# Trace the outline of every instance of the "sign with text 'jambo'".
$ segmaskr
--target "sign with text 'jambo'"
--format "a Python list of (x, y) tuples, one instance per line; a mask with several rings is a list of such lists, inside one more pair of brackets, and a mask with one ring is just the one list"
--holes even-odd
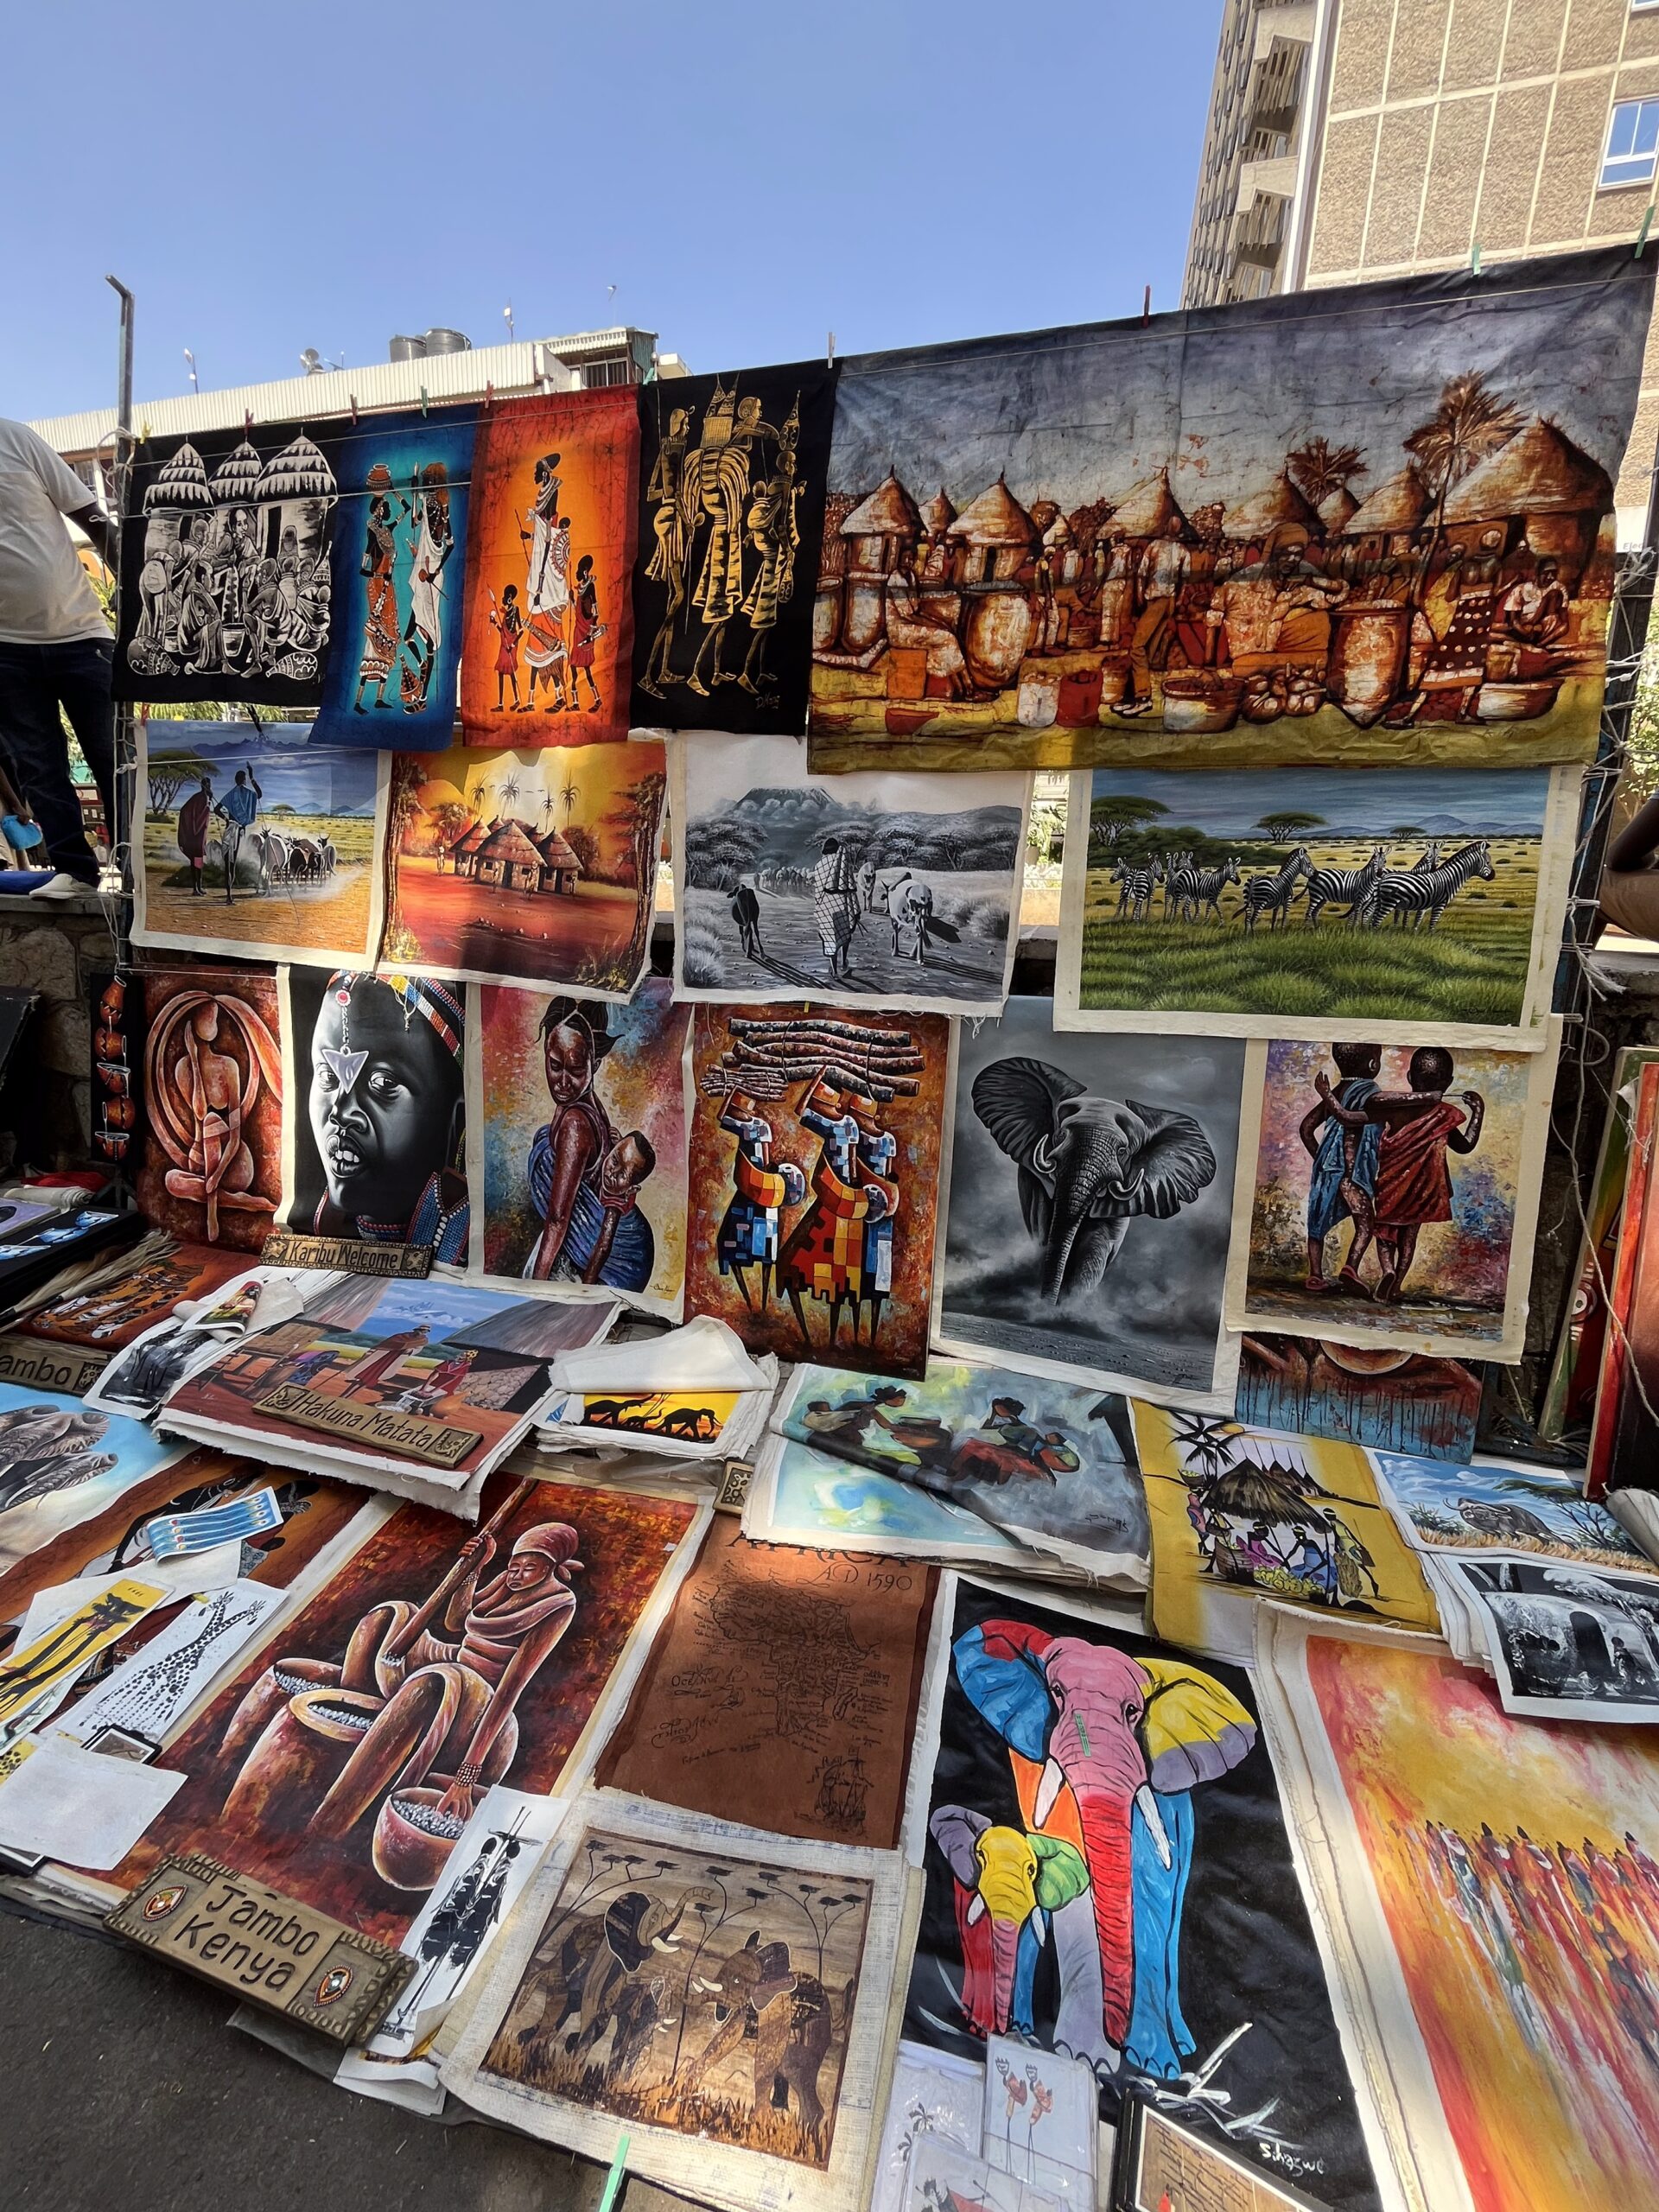
[(105, 1919), (109, 1929), (254, 2003), (312, 2027), (344, 2046), (363, 2044), (376, 2031), (418, 1967), (394, 1949), (205, 1855), (169, 1856)]

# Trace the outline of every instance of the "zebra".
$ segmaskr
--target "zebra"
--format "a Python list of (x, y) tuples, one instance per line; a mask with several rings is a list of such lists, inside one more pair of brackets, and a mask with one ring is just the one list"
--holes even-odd
[(1338, 903), (1347, 905), (1351, 922), (1386, 865), (1386, 849), (1379, 843), (1362, 868), (1347, 869), (1333, 867), (1315, 868), (1308, 876), (1306, 893), (1307, 906), (1306, 922), (1309, 928), (1317, 927), (1320, 913), (1325, 906)]
[(1360, 916), (1361, 921), (1375, 930), (1385, 914), (1402, 925), (1408, 917), (1414, 929), (1426, 913), (1432, 931), (1445, 908), (1473, 877), (1492, 881), (1495, 876), (1488, 840), (1479, 839), (1461, 847), (1440, 865), (1425, 872), (1384, 872), (1373, 885)]
[(1276, 927), (1287, 920), (1298, 879), (1313, 874), (1307, 849), (1299, 846), (1275, 874), (1251, 875), (1243, 880), (1243, 918), (1247, 932), (1251, 932), (1263, 911), (1271, 914), (1270, 927)]
[(1165, 886), (1162, 917), (1166, 921), (1179, 918), (1180, 902), (1183, 896), (1176, 888), (1180, 880), (1192, 874), (1194, 869), (1195, 854), (1191, 849), (1179, 849), (1166, 855), (1157, 863), (1160, 872), (1159, 879)]
[(1173, 901), (1179, 918), (1198, 922), (1201, 907), (1218, 920), (1223, 918), (1220, 900), (1224, 885), (1239, 881), (1236, 856), (1231, 855), (1219, 867), (1208, 868), (1184, 868), (1173, 876), (1166, 890), (1165, 906), (1166, 916)]
[(1420, 873), (1436, 868), (1441, 864), (1441, 851), (1440, 841), (1433, 837), (1413, 867), (1411, 873)]
[(1121, 861), (1111, 870), (1111, 880), (1121, 887), (1116, 912), (1119, 918), (1142, 919), (1148, 918), (1154, 888), (1165, 879), (1161, 864), (1154, 860), (1149, 863), (1135, 866)]

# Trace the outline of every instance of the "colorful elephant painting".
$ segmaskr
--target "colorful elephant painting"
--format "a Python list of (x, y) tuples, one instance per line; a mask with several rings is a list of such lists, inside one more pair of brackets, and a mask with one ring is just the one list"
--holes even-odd
[(1192, 1789), (1234, 1768), (1255, 1746), (1257, 1726), (1247, 1708), (1214, 1677), (1179, 1660), (1128, 1654), (1110, 1643), (1049, 1632), (1020, 1619), (992, 1618), (959, 1635), (953, 1646), (954, 1674), (967, 1700), (1006, 1745), (1024, 1824), (1020, 1830), (957, 1805), (936, 1806), (929, 1827), (955, 1878), (963, 1965), (962, 2009), (974, 2031), (1032, 2031), (1032, 1999), (1039, 1956), (1052, 1937), (1061, 1993), (1053, 2044), (1111, 2075), (1124, 2068), (1160, 2079), (1177, 2079), (1197, 2046), (1180, 2009), (1180, 1926), (1193, 1853)]

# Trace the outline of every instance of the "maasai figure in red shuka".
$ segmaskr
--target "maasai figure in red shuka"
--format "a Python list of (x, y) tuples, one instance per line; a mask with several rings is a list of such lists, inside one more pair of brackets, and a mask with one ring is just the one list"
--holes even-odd
[(1448, 1103), (1444, 1096), (1456, 1071), (1452, 1055), (1441, 1047), (1421, 1047), (1413, 1053), (1408, 1070), (1408, 1094), (1377, 1092), (1355, 1114), (1332, 1108), (1334, 1117), (1344, 1123), (1378, 1125), (1382, 1132), (1373, 1202), (1376, 1246), (1382, 1271), (1376, 1295), (1382, 1300), (1396, 1302), (1414, 1260), (1421, 1226), (1456, 1217), (1447, 1154), (1470, 1154), (1478, 1144), (1484, 1115), (1484, 1099), (1477, 1090), (1462, 1091), (1463, 1108)]
[(880, 1131), (875, 1101), (855, 1092), (842, 1091), (821, 1079), (811, 1090), (800, 1109), (799, 1122), (823, 1141), (812, 1175), (810, 1203), (782, 1248), (778, 1266), (779, 1287), (789, 1298), (804, 1345), (812, 1347), (802, 1300), (808, 1295), (825, 1300), (830, 1307), (829, 1347), (833, 1350), (842, 1306), (849, 1308), (856, 1343), (859, 1311), (867, 1299), (872, 1302), (872, 1341), (881, 1295), (891, 1287), (890, 1246), (886, 1239), (871, 1241), (870, 1226), (888, 1222), (898, 1210), (898, 1184), (872, 1165), (872, 1136)]

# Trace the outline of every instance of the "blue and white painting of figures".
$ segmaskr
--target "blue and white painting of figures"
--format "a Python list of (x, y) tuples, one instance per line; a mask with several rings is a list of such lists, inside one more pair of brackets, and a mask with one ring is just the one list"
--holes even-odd
[(139, 1422), (85, 1406), (81, 1400), (19, 1385), (0, 1384), (0, 1570), (32, 1554), (59, 1534), (102, 1512), (128, 1489), (180, 1454), (180, 1447)]
[(679, 736), (672, 747), (671, 800), (676, 911), (676, 998), (694, 1000), (795, 1001), (961, 1014), (998, 1013), (1007, 995), (1017, 937), (1031, 779), (1023, 773), (811, 775), (804, 741), (789, 737), (739, 738), (710, 733)]
[(1353, 1022), (1382, 1041), (1402, 1041), (1427, 1023), (1464, 1042), (1516, 1043), (1517, 1032), (1541, 1034), (1565, 911), (1579, 804), (1580, 771), (1308, 768), (1165, 772), (1105, 768), (1070, 778), (1056, 995), (1057, 1027), (1164, 1030), (1185, 1019), (1212, 1033), (1315, 1039)]
[(1573, 1564), (1659, 1576), (1659, 1567), (1648, 1560), (1607, 1510), (1582, 1496), (1576, 1477), (1539, 1466), (1487, 1460), (1464, 1465), (1375, 1452), (1371, 1457), (1386, 1502), (1390, 1503), (1409, 1541), (1421, 1548), (1526, 1553)]
[(137, 791), (143, 821), (135, 820), (135, 942), (264, 961), (356, 967), (372, 960), (378, 947), (383, 904), (381, 872), (390, 755), (315, 745), (308, 730), (291, 724), (149, 721), (137, 726)]

